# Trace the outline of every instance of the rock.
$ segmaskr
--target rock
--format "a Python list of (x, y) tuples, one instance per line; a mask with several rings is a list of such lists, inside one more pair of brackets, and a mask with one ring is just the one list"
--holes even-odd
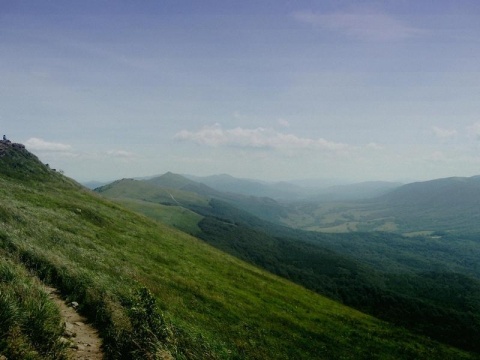
[(79, 306), (78, 302), (72, 301), (74, 302), (72, 302), (69, 304), (72, 308), (77, 309)]
[(71, 338), (76, 337), (76, 332), (75, 332), (72, 330), (66, 329), (63, 334), (64, 337)]
[(71, 340), (64, 337), (60, 337), (59, 340), (60, 343), (64, 345), (69, 347), (70, 348), (74, 348), (72, 347), (76, 346)]

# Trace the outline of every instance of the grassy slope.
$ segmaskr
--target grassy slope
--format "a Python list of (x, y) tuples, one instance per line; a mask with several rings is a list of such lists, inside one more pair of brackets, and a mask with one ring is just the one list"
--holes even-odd
[(163, 188), (148, 182), (129, 179), (123, 179), (96, 189), (100, 193), (107, 195), (131, 209), (137, 212), (145, 214), (149, 217), (180, 229), (190, 234), (197, 234), (200, 230), (197, 225), (203, 217), (181, 206), (193, 206), (208, 207), (208, 198), (191, 192), (188, 192), (173, 188)]
[[(238, 222), (276, 237), (301, 239), (350, 257), (361, 260), (384, 272), (435, 271), (443, 270), (480, 277), (480, 267), (477, 261), (480, 249), (475, 237), (470, 238), (466, 235), (460, 236), (450, 236), (446, 234), (430, 237), (403, 237), (399, 235), (376, 232), (367, 233), (363, 232), (335, 235), (312, 232), (299, 231), (267, 223), (220, 201), (212, 201), (208, 203), (198, 201), (192, 209), (205, 215), (224, 218), (234, 222)], [(203, 217), (196, 216), (191, 212), (180, 207), (166, 207), (155, 202), (159, 201), (151, 194), (165, 189), (157, 187), (150, 188), (145, 192), (145, 185), (140, 181), (132, 181), (128, 183), (113, 184), (101, 192), (104, 196), (123, 202), (127, 206), (152, 218), (183, 229), (187, 227), (192, 230), (198, 230), (197, 224)], [(194, 195), (185, 191), (179, 201), (188, 204), (185, 199)], [(343, 206), (337, 205), (328, 209), (328, 213), (334, 214)]]
[(153, 219), (161, 222), (165, 224), (179, 229), (189, 234), (196, 234), (200, 232), (198, 224), (203, 218), (203, 217), (192, 211), (180, 206), (172, 206), (153, 203), (152, 202), (122, 198), (123, 199), (115, 199), (126, 207), (136, 212), (141, 213)]
[[(282, 218), (287, 216), (287, 211), (283, 206), (271, 198), (241, 195), (241, 194), (217, 191), (202, 183), (190, 180), (181, 175), (171, 173), (167, 173), (163, 175), (146, 181), (145, 182), (157, 188), (162, 188), (171, 191), (172, 189), (181, 190), (185, 194), (193, 194), (200, 196), (207, 200), (216, 199), (221, 200), (230, 204), (237, 208), (247, 211), (260, 218), (269, 221), (278, 222)], [(132, 189), (126, 189), (125, 195), (132, 198), (137, 198), (139, 194), (135, 193), (140, 187), (144, 187), (145, 184), (141, 185), (131, 183)], [(99, 191), (108, 193), (108, 196), (119, 197), (112, 191)], [(189, 205), (191, 204), (179, 201), (183, 205)], [(205, 204), (198, 204), (204, 207)]]
[[(478, 342), (480, 299), (480, 281), (453, 272), (447, 267), (420, 255), (407, 257), (395, 263), (394, 254), (390, 253), (391, 261), (379, 251), (376, 257), (378, 262), (377, 270), (353, 258), (355, 250), (361, 254), (371, 252), (372, 248), (364, 244), (381, 240), (383, 234), (356, 234), (348, 244), (360, 242), (357, 247), (351, 246), (351, 258), (332, 252), (308, 242), (273, 237), (260, 231), (253, 230), (239, 224), (233, 224), (206, 217), (199, 225), (203, 232), (198, 237), (218, 248), (282, 276), (317, 292), (339, 300), (348, 305), (450, 344), (479, 352)], [(345, 236), (331, 236), (332, 242), (339, 242), (339, 251), (344, 244)], [(412, 247), (412, 252), (419, 247)], [(373, 253), (369, 258), (376, 258)], [(411, 260), (403, 263), (405, 259)]]
[[(305, 232), (286, 228), (267, 223), (222, 201), (211, 200), (208, 207), (196, 207), (192, 209), (206, 216), (198, 225), (202, 232), (194, 234), (217, 248), (336, 300), (384, 319), (407, 327), (446, 343), (479, 352), (478, 341), (479, 318), (475, 315), (479, 309), (476, 299), (480, 299), (479, 283), (472, 278), (456, 290), (456, 295), (449, 298), (442, 295), (445, 287), (454, 288), (457, 284), (452, 275), (458, 272), (471, 277), (478, 269), (477, 261), (479, 248), (474, 242), (465, 239), (421, 238), (408, 238), (393, 234), (379, 233), (321, 234), (314, 232)], [(129, 182), (128, 187), (122, 187), (122, 196), (146, 198), (147, 194), (137, 191), (145, 186), (140, 182)], [(135, 206), (134, 209), (156, 219), (165, 220), (174, 225), (166, 216), (167, 212), (156, 210), (152, 203), (151, 209)], [(112, 185), (103, 195), (114, 196), (120, 192)], [(132, 200), (123, 203), (129, 207), (136, 202)], [(433, 275), (442, 280), (434, 282), (429, 277)], [(458, 298), (471, 300), (457, 302)]]
[(113, 198), (131, 198), (144, 200), (150, 202), (176, 205), (181, 204), (204, 206), (208, 206), (208, 198), (197, 194), (193, 192), (183, 191), (181, 189), (160, 187), (152, 183), (145, 181), (141, 181), (130, 179), (123, 179), (96, 189), (100, 192), (110, 193)]
[[(164, 348), (178, 358), (252, 358), (257, 359), (276, 358), (280, 359), (343, 358), (424, 358), (455, 359), (472, 357), (467, 354), (411, 334), (336, 303), (244, 263), (212, 248), (197, 239), (133, 213), (75, 185), (57, 174), (30, 177), (29, 181), (18, 181), (23, 176), (0, 176), (0, 245), (10, 255), (17, 254), (24, 263), (46, 280), (55, 283), (68, 295), (81, 297), (80, 302), (83, 310), (106, 328), (102, 334), (112, 339), (107, 350), (112, 358), (121, 357), (119, 350), (111, 345), (121, 345), (123, 331), (131, 335), (136, 335), (135, 319), (144, 315), (131, 316), (137, 307), (128, 306), (132, 301), (132, 290), (142, 284), (150, 289), (167, 320), (159, 337), (165, 341)], [(162, 355), (157, 351), (148, 353), (153, 357)], [(130, 359), (138, 349), (132, 349), (132, 354), (123, 356)]]
[(9, 359), (67, 359), (66, 348), (65, 344), (60, 340), (63, 333), (60, 312), (49, 299), (38, 279), (34, 278), (17, 262), (7, 258), (5, 253), (0, 250), (0, 354), (4, 354)]

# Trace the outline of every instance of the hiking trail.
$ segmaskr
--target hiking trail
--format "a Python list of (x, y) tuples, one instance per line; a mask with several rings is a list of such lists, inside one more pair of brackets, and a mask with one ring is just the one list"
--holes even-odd
[(65, 324), (65, 331), (63, 337), (64, 341), (69, 343), (70, 351), (70, 355), (73, 360), (99, 360), (103, 359), (103, 353), (101, 349), (101, 340), (98, 334), (98, 331), (89, 324), (87, 319), (78, 313), (71, 305), (67, 305), (60, 295), (60, 292), (56, 289), (50, 286), (44, 285), (47, 292), (52, 300), (58, 307)]

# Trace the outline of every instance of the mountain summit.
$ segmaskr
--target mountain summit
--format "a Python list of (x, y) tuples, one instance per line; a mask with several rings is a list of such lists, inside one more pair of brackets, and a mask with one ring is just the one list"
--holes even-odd
[(2, 174), (20, 180), (44, 180), (53, 174), (55, 170), (50, 169), (48, 165), (43, 164), (38, 158), (27, 150), (23, 144), (11, 142), (4, 137), (4, 139), (0, 141), (0, 165)]

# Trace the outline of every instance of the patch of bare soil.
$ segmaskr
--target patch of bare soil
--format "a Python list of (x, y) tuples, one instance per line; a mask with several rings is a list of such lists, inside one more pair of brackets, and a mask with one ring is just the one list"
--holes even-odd
[(69, 344), (71, 351), (71, 358), (75, 360), (99, 360), (103, 359), (103, 353), (101, 349), (101, 340), (98, 334), (98, 331), (91, 326), (86, 318), (81, 315), (75, 310), (76, 304), (74, 303), (67, 305), (60, 295), (57, 289), (47, 286), (45, 286), (47, 292), (51, 298), (59, 308), (65, 323), (64, 341)]

